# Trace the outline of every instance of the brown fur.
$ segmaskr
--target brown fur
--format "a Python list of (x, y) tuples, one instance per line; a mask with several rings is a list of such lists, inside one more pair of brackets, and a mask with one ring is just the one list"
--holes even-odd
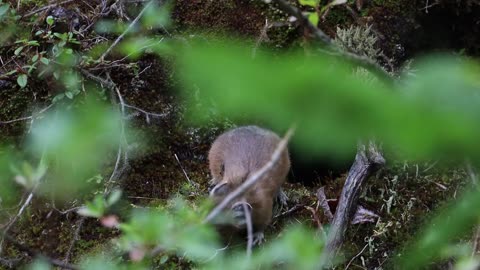
[[(210, 149), (208, 157), (210, 170), (213, 178), (211, 183), (218, 187), (221, 185), (226, 184), (222, 191), (211, 195), (216, 203), (220, 202), (225, 195), (234, 190), (250, 176), (266, 164), (270, 159), (277, 146), (281, 139), (273, 132), (254, 126), (245, 126), (228, 131), (217, 138)], [(254, 231), (262, 232), (272, 219), (272, 210), (274, 200), (280, 190), (281, 185), (285, 182), (290, 166), (288, 150), (285, 150), (274, 168), (268, 172), (264, 178), (259, 181), (240, 198), (236, 202), (244, 200), (252, 206), (252, 220)]]

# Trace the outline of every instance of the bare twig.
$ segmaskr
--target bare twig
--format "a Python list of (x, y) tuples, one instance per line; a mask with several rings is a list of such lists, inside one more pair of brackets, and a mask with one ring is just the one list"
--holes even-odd
[(347, 270), (355, 259), (359, 257), (365, 250), (368, 246), (368, 244), (366, 244), (358, 254), (357, 254), (353, 257), (352, 258), (349, 262), (345, 268), (345, 270)]
[(42, 11), (47, 10), (54, 7), (69, 3), (75, 1), (73, 0), (67, 0), (62, 2), (56, 3), (55, 3), (45, 6), (42, 7), (32, 11), (22, 16), (23, 18), (28, 17)]
[(425, 10), (425, 13), (428, 14), (428, 9), (439, 4), (439, 1), (437, 1), (433, 2), (435, 3), (429, 4), (429, 0), (426, 0), (426, 3), (424, 7), (419, 9), (420, 10)]
[(18, 219), (23, 213), (26, 208), (30, 203), (33, 198), (34, 193), (36, 190), (38, 186), (38, 182), (34, 187), (21, 207), (15, 216), (10, 221), (7, 226), (3, 229), (2, 230), (2, 237), (0, 241), (0, 254), (2, 253), (3, 249), (4, 236), (6, 235), (11, 227)]
[(313, 220), (314, 220), (317, 225), (318, 229), (321, 233), (325, 240), (326, 236), (326, 233), (321, 222), (319, 217), (317, 213), (317, 209), (314, 208), (309, 206), (304, 206), (304, 208), (311, 212)]
[(99, 59), (101, 61), (105, 60), (104, 59), (111, 51), (123, 38), (133, 27), (139, 20), (150, 6), (153, 2), (154, 1), (151, 1), (147, 3), (137, 16), (129, 25), (125, 30), (110, 46), (101, 56)]
[(257, 50), (261, 44), (263, 42), (268, 40), (268, 37), (267, 32), (270, 27), (270, 25), (267, 18), (266, 20), (265, 18), (265, 24), (261, 31), (260, 35), (257, 39), (254, 47), (252, 50), (252, 58), (255, 58)]
[(246, 252), (247, 258), (250, 258), (251, 256), (253, 244), (253, 227), (252, 222), (251, 213), (249, 209), (248, 205), (246, 201), (245, 200), (242, 204), (243, 212), (244, 210), (246, 224), (247, 228), (247, 248)]
[(169, 113), (164, 113), (158, 114), (160, 113), (149, 112), (145, 110), (135, 106), (124, 103), (125, 107), (127, 107), (138, 111), (144, 114), (145, 116), (145, 120), (149, 125), (150, 121), (150, 116), (156, 117), (159, 118), (163, 118), (167, 116), (168, 114)]
[(281, 156), (282, 152), (286, 149), (288, 142), (294, 132), (295, 128), (292, 126), (287, 132), (283, 139), (280, 141), (270, 159), (264, 166), (253, 174), (235, 190), (227, 195), (209, 214), (204, 220), (203, 223), (209, 222), (219, 214), (220, 214), (223, 209), (235, 199), (237, 198), (245, 192), (264, 177), (266, 173), (273, 169), (276, 165)]
[(273, 219), (276, 220), (283, 217), (291, 214), (299, 210), (304, 209), (304, 205), (302, 204), (297, 204), (291, 208), (275, 216)]
[(192, 186), (199, 186), (189, 178), (188, 175), (181, 164), (179, 159), (178, 158), (178, 157), (175, 152), (174, 155), (174, 156), (181, 169), (187, 180)]
[(5, 121), (0, 121), (0, 125), (10, 124), (16, 122), (29, 120), (34, 121), (32, 120), (38, 116), (38, 115), (42, 114), (48, 110), (54, 105), (52, 104), (50, 104), (50, 105), (42, 109), (36, 113), (33, 114), (29, 116), (23, 117), (16, 119), (9, 120)]
[[(120, 105), (120, 110), (122, 117), (121, 122), (120, 120), (121, 128), (120, 141), (117, 154), (117, 157), (114, 169), (105, 187), (104, 193), (107, 194), (112, 185), (116, 178), (120, 176), (128, 165), (128, 150), (127, 152), (128, 143), (126, 139), (125, 124), (123, 119), (125, 116), (125, 103), (123, 98), (118, 87), (113, 87), (117, 95), (118, 101)], [(119, 169), (120, 161), (123, 152), (123, 163), (121, 169)], [(108, 80), (114, 85), (111, 79)]]

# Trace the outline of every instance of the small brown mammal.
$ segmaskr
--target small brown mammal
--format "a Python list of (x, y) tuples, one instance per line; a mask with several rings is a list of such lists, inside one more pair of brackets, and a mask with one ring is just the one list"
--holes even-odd
[[(224, 133), (217, 138), (212, 145), (208, 157), (210, 170), (213, 178), (211, 181), (213, 187), (210, 192), (210, 197), (212, 197), (215, 203), (219, 203), (227, 194), (234, 190), (246, 180), (250, 176), (264, 166), (270, 159), (281, 139), (274, 132), (255, 126), (245, 126), (230, 130)], [(273, 204), (275, 199), (281, 192), (281, 185), (285, 182), (290, 166), (289, 154), (286, 148), (282, 154), (275, 167), (271, 170), (242, 196), (230, 205), (227, 211), (232, 211), (236, 221), (234, 226), (240, 229), (244, 229), (246, 224), (245, 217), (241, 202), (245, 202), (250, 206), (255, 242), (258, 243), (263, 240), (263, 232), (265, 228), (271, 221)]]

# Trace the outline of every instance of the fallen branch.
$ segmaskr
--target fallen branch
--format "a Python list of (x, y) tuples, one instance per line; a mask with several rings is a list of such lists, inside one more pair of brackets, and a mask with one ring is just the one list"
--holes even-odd
[(270, 159), (261, 169), (257, 171), (253, 174), (235, 190), (227, 195), (209, 214), (204, 220), (203, 223), (209, 222), (219, 214), (220, 214), (222, 210), (234, 200), (245, 192), (265, 176), (268, 172), (274, 168), (280, 158), (282, 153), (286, 148), (289, 140), (293, 134), (295, 128), (291, 127), (287, 132), (283, 139), (280, 141)]
[(377, 147), (374, 142), (370, 141), (368, 145), (360, 144), (358, 148), (355, 160), (348, 174), (330, 229), (327, 239), (326, 249), (324, 254), (326, 261), (329, 261), (336, 256), (342, 245), (344, 236), (347, 228), (357, 208), (357, 202), (362, 189), (364, 187), (366, 179), (375, 171), (385, 164), (385, 160), (380, 151)]

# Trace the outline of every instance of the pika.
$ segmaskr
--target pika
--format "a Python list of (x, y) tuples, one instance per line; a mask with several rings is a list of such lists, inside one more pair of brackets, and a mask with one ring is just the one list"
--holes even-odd
[[(274, 132), (255, 126), (245, 126), (233, 129), (222, 134), (214, 141), (208, 155), (209, 167), (212, 175), (210, 196), (217, 205), (223, 198), (243, 183), (247, 178), (267, 164), (275, 150), (281, 140)], [(281, 187), (286, 180), (290, 167), (289, 150), (285, 149), (274, 167), (261, 179), (228, 207), (226, 211), (230, 211), (235, 221), (234, 227), (243, 231), (246, 227), (246, 221), (242, 203), (246, 203), (249, 207), (251, 213), (255, 244), (259, 244), (264, 240), (263, 231), (271, 221), (274, 201), (278, 196), (284, 196)]]

